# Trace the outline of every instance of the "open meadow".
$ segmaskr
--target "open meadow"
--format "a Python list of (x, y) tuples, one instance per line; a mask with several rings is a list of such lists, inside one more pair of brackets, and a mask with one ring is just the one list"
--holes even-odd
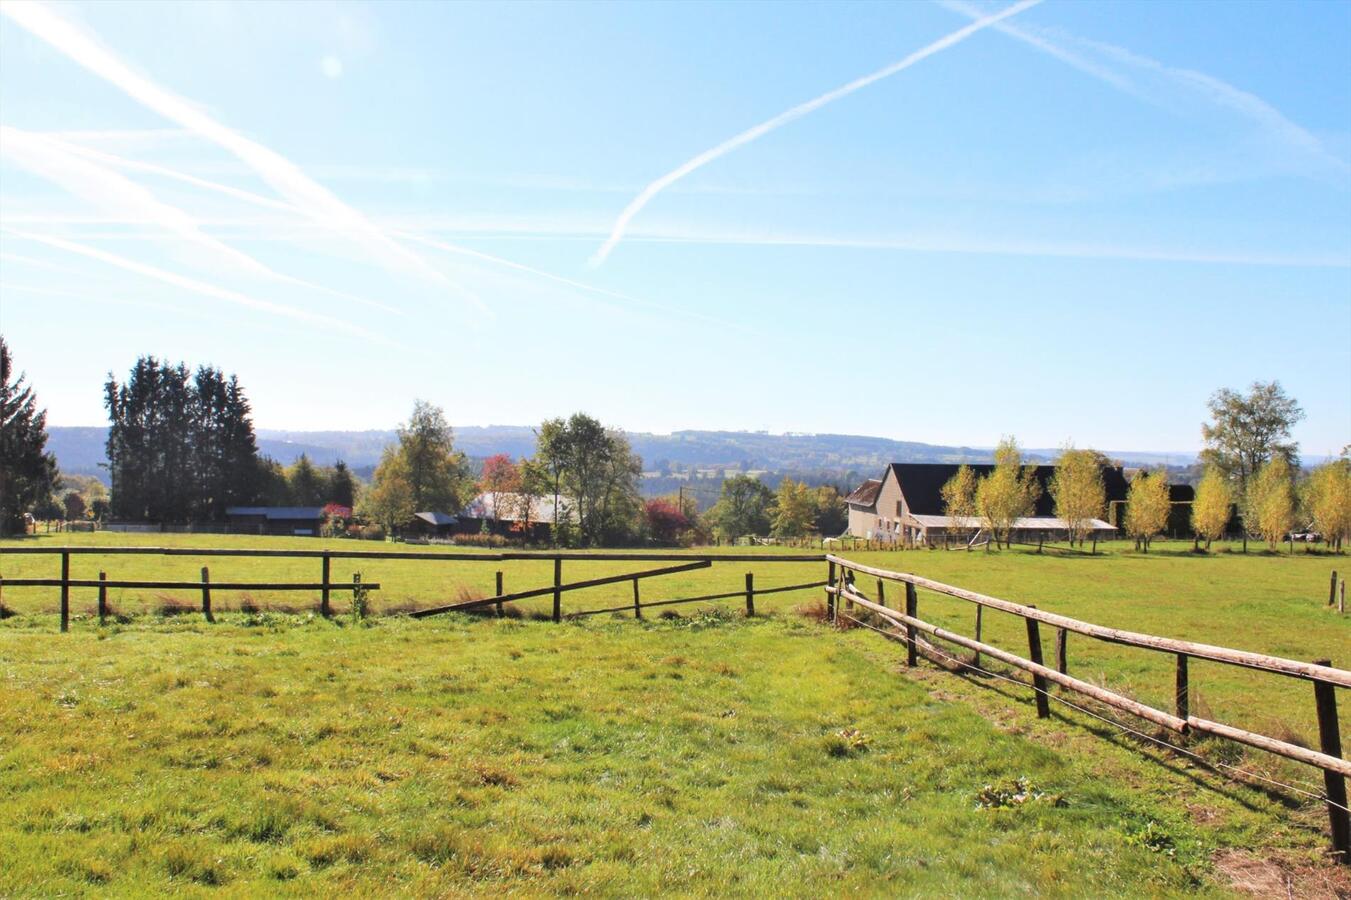
[[(195, 613), (161, 614), (197, 602), (193, 592), (110, 590), (115, 619), (98, 626), (92, 589), (75, 589), (71, 633), (59, 634), (55, 588), (2, 588), (11, 617), (0, 621), (0, 895), (228, 888), (241, 893), (562, 891), (820, 894), (822, 887), (869, 894), (927, 893), (1151, 895), (1294, 883), (1315, 895), (1347, 888), (1344, 876), (1325, 866), (1327, 814), (1307, 797), (1240, 783), (1062, 705), (1038, 722), (1027, 687), (947, 673), (927, 664), (905, 672), (903, 648), (862, 627), (839, 631), (806, 614), (824, 597), (820, 589), (758, 597), (751, 621), (739, 599), (650, 610), (642, 623), (623, 613), (571, 621), (455, 615), (418, 620), (378, 614), (490, 594), (499, 569), (509, 592), (552, 583), (550, 561), (333, 560), (333, 579), (380, 582), (369, 621), (352, 623), (345, 594), (334, 592), (334, 620), (314, 616), (312, 595), (218, 593), (214, 626)], [(1100, 555), (923, 551), (844, 553), (858, 562), (913, 573), (1096, 623), (1307, 660), (1351, 664), (1351, 623), (1326, 607), (1329, 570), (1351, 568), (1348, 556), (1190, 553), (1190, 544), (1160, 544), (1147, 556), (1110, 543)], [(1197, 661), (1190, 675), (1199, 714), (1316, 747), (1314, 707), (1309, 683)], [(206, 562), (215, 581), (318, 580), (319, 560), (73, 555), (74, 577), (195, 580)], [(1169, 709), (1172, 671), (1167, 657), (1069, 636), (1069, 673)], [(770, 561), (788, 551), (764, 548), (765, 562), (731, 562), (642, 582), (643, 601), (738, 590), (749, 570), (760, 588), (825, 579), (825, 563)], [(390, 546), (274, 537), (48, 535), (3, 546), (120, 545), (366, 550)], [(1191, 751), (1287, 783), (1322, 789), (1318, 771), (1206, 740)], [(919, 616), (970, 635), (975, 610), (967, 602), (920, 591)], [(565, 594), (563, 612), (631, 603), (630, 583)], [(56, 576), (59, 556), (0, 555), (3, 578)], [(985, 640), (1016, 652), (1026, 649), (1022, 621), (986, 613)], [(564, 582), (667, 565), (567, 560)], [(547, 612), (546, 597), (522, 602), (527, 612)]]

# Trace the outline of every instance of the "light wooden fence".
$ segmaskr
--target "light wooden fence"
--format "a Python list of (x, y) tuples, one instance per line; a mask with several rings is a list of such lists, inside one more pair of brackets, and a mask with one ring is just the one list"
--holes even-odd
[[(1216, 736), (1318, 768), (1323, 772), (1325, 792), (1320, 798), (1327, 807), (1333, 849), (1342, 863), (1351, 863), (1351, 812), (1348, 808), (1346, 779), (1351, 773), (1351, 763), (1342, 757), (1335, 689), (1351, 687), (1351, 671), (1332, 667), (1329, 660), (1306, 662), (1100, 626), (913, 575), (860, 564), (836, 555), (828, 555), (827, 615), (833, 621), (859, 607), (896, 626), (907, 649), (907, 665), (916, 666), (919, 655), (981, 673), (980, 659), (983, 655), (1030, 673), (1039, 718), (1049, 717), (1050, 683), (1181, 735), (1198, 734)], [(1190, 689), (1188, 660), (1206, 660), (1311, 682), (1320, 736), (1319, 751), (1191, 714), (1189, 706)], [(1081, 634), (1097, 640), (1172, 655), (1175, 668), (1175, 702), (1173, 711), (1160, 710), (1067, 674), (1067, 634)], [(922, 620), (917, 612), (919, 588), (968, 601), (976, 606), (975, 637), (959, 634)], [(1025, 621), (1028, 647), (1026, 658), (981, 641), (985, 609), (1011, 614)], [(1045, 664), (1040, 630), (1043, 624), (1057, 629), (1055, 666)], [(904, 598), (898, 609), (887, 606), (884, 583), (904, 584)], [(876, 578), (876, 598), (865, 596), (857, 583), (860, 574)], [(940, 650), (934, 639), (972, 652), (972, 656), (962, 659)]]

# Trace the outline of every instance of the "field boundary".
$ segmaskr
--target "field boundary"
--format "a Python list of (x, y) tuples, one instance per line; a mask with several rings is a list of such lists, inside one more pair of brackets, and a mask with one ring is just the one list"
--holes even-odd
[[(906, 666), (916, 667), (919, 655), (944, 657), (962, 671), (986, 672), (979, 667), (981, 654), (1030, 673), (1039, 718), (1049, 718), (1050, 683), (1182, 735), (1203, 734), (1222, 738), (1318, 768), (1323, 772), (1325, 793), (1318, 797), (1327, 807), (1333, 852), (1340, 862), (1351, 865), (1351, 811), (1347, 800), (1346, 777), (1351, 775), (1351, 764), (1342, 755), (1335, 689), (1351, 687), (1351, 671), (1332, 667), (1330, 659), (1307, 663), (1278, 657), (1111, 628), (1042, 611), (1037, 608), (974, 592), (915, 575), (868, 566), (830, 553), (828, 560), (827, 615), (832, 623), (843, 617), (867, 625), (849, 613), (858, 606), (898, 627), (907, 649)], [(1320, 752), (1190, 714), (1188, 659), (1195, 658), (1313, 682), (1320, 738)], [(1175, 710), (1169, 713), (1068, 675), (1068, 633), (1076, 633), (1107, 642), (1175, 656)], [(975, 637), (958, 634), (918, 618), (918, 588), (972, 602), (976, 606)], [(980, 641), (985, 609), (1011, 614), (1025, 621), (1028, 645), (1027, 658)], [(1045, 664), (1039, 625), (1056, 627), (1055, 667)], [(903, 611), (886, 606), (885, 582), (905, 584)], [(965, 660), (941, 651), (920, 633), (974, 653)], [(876, 578), (876, 600), (863, 596), (858, 587), (858, 574)]]

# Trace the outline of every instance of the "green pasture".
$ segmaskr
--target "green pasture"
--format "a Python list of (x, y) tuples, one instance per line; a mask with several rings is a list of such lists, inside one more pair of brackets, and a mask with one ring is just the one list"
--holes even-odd
[[(1028, 687), (901, 666), (901, 648), (867, 629), (835, 630), (798, 611), (822, 601), (821, 590), (761, 597), (750, 621), (740, 600), (670, 607), (678, 618), (602, 616), (557, 625), (532, 618), (378, 616), (362, 625), (311, 616), (312, 595), (216, 595), (217, 625), (196, 614), (160, 615), (168, 599), (195, 604), (195, 593), (110, 591), (118, 619), (99, 627), (90, 590), (75, 591), (72, 632), (58, 633), (56, 589), (3, 587), (2, 603), (16, 614), (0, 622), (0, 895), (112, 892), (357, 893), (769, 893), (1154, 895), (1229, 889), (1215, 854), (1233, 850), (1307, 867), (1325, 851), (1323, 808), (1300, 795), (1245, 786), (1057, 703), (1051, 721), (1037, 721)], [(1158, 544), (1148, 556), (1111, 544), (1096, 558), (1055, 552), (856, 552), (857, 561), (913, 573), (1106, 625), (1287, 656), (1351, 664), (1351, 625), (1326, 607), (1329, 570), (1351, 568), (1348, 556), (1187, 553), (1190, 544)], [(552, 583), (552, 562), (333, 561), (333, 577), (380, 582), (376, 612), (490, 594), (499, 568), (510, 591)], [(1194, 709), (1206, 716), (1316, 746), (1311, 685), (1290, 679), (1193, 661)], [(215, 580), (318, 580), (319, 560), (74, 555), (74, 576), (194, 580), (205, 562)], [(1069, 636), (1069, 671), (1169, 709), (1172, 658)], [(643, 582), (645, 600), (738, 590), (751, 570), (759, 587), (825, 578), (825, 563), (774, 563), (768, 548), (763, 562), (724, 564)], [(49, 535), (3, 546), (76, 544), (388, 549), (392, 546), (276, 537)], [(1187, 748), (1207, 758), (1319, 791), (1319, 772), (1207, 740)], [(970, 635), (975, 615), (970, 603), (921, 591), (920, 616)], [(564, 612), (631, 602), (630, 583), (564, 595)], [(56, 576), (60, 557), (2, 554), (0, 577)], [(1019, 653), (1026, 650), (1022, 620), (986, 612), (985, 639)], [(660, 562), (565, 562), (565, 582), (664, 565)], [(1020, 776), (1041, 796), (1003, 808)], [(523, 605), (543, 613), (549, 597)]]

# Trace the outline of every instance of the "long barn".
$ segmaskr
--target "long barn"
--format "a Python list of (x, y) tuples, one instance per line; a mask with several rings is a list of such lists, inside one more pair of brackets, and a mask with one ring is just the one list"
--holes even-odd
[[(894, 463), (888, 466), (880, 479), (869, 479), (846, 497), (850, 535), (866, 539), (909, 544), (939, 544), (958, 533), (969, 536), (979, 523), (958, 521), (946, 514), (941, 489), (959, 470), (958, 464)], [(1034, 475), (1041, 488), (1032, 516), (1017, 520), (1012, 535), (1013, 540), (1065, 540), (1068, 536), (1066, 523), (1055, 515), (1049, 485), (1057, 467), (1044, 465), (1035, 467)], [(1102, 471), (1108, 505), (1125, 501), (1128, 485), (1121, 467), (1103, 466)], [(1095, 519), (1090, 523), (1091, 536), (1098, 538), (1115, 536), (1117, 530), (1107, 521)], [(995, 467), (989, 464), (967, 464), (980, 478), (989, 475)]]

